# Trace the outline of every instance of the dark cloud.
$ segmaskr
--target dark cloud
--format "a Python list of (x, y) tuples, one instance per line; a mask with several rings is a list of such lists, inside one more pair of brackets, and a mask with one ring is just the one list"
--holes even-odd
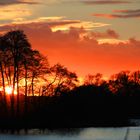
[(48, 22), (48, 25), (51, 27), (61, 26), (66, 25), (72, 24), (81, 23), (80, 21), (76, 20), (66, 20), (62, 21), (58, 21), (52, 22)]
[(136, 13), (138, 14), (129, 14), (123, 15), (119, 14), (121, 15), (117, 14), (93, 14), (93, 16), (97, 17), (110, 18), (110, 19), (113, 18), (139, 18), (140, 17), (140, 13)]
[(119, 37), (118, 33), (111, 29), (109, 29), (105, 32), (93, 32), (92, 31), (91, 36), (97, 39), (100, 38), (113, 38), (118, 39)]
[(140, 9), (135, 9), (137, 10), (115, 10), (112, 12), (121, 13), (131, 14), (136, 13), (140, 13)]
[(131, 2), (127, 0), (128, 1), (124, 0), (83, 0), (85, 1), (81, 1), (86, 4), (96, 5), (99, 4), (97, 5), (108, 4), (120, 4), (131, 3)]
[(40, 4), (38, 2), (32, 1), (28, 1), (28, 2), (20, 0), (0, 0), (0, 6), (3, 6), (15, 4)]
[(104, 14), (96, 13), (92, 15), (96, 17), (113, 18), (139, 18), (140, 16), (140, 9), (135, 9), (137, 10), (115, 10), (112, 12), (116, 14)]

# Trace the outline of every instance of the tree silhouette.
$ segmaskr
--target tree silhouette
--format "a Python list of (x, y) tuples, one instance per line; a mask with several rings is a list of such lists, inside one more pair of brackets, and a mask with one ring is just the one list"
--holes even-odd
[(5, 40), (6, 43), (5, 48), (7, 48), (8, 51), (9, 49), (10, 55), (8, 55), (12, 58), (13, 62), (13, 67), (14, 71), (12, 87), (13, 88), (11, 102), (11, 107), (13, 111), (14, 114), (14, 93), (16, 89), (17, 95), (17, 114), (19, 114), (19, 82), (20, 68), (22, 65), (22, 61), (23, 57), (25, 60), (28, 53), (29, 51), (30, 53), (31, 48), (30, 43), (29, 43), (27, 38), (25, 34), (21, 30), (17, 30), (15, 31), (11, 31), (9, 32), (4, 36)]
[(31, 78), (30, 76), (31, 80), (31, 92), (33, 97), (34, 95), (34, 90), (35, 92), (34, 85), (35, 80), (37, 81), (39, 78), (43, 80), (44, 80), (44, 76), (46, 76), (49, 72), (49, 64), (47, 58), (40, 54), (39, 51), (34, 50), (33, 53), (32, 57), (31, 62), (30, 68), (29, 68), (31, 72)]
[(47, 86), (44, 87), (43, 85), (43, 94), (49, 93), (50, 90), (50, 93), (54, 95), (58, 95), (63, 91), (69, 91), (69, 90), (74, 88), (75, 87), (77, 82), (78, 82), (77, 75), (73, 72), (71, 72), (65, 67), (60, 64), (56, 64), (50, 68), (50, 75), (49, 75), (51, 80), (50, 81)]
[(84, 84), (87, 85), (94, 85), (98, 86), (102, 84), (104, 81), (102, 78), (102, 74), (98, 73), (94, 75), (88, 74), (85, 78)]
[(130, 79), (137, 85), (139, 85), (140, 83), (140, 71), (136, 71), (134, 72), (130, 75)]
[(5, 49), (3, 45), (4, 45), (4, 42), (3, 37), (0, 36), (0, 70), (1, 74), (2, 84), (4, 96), (4, 102), (6, 105), (6, 98), (5, 87), (5, 83), (4, 70), (4, 64), (2, 64), (6, 61), (4, 60), (5, 58)]
[[(27, 37), (22, 30), (14, 30), (16, 31), (11, 31), (0, 37), (0, 67), (2, 82), (4, 97), (4, 99), (6, 102), (5, 83), (8, 83), (8, 86), (13, 88), (11, 98), (11, 106), (12, 116), (14, 116), (15, 105), (16, 105), (17, 111), (17, 115), (19, 114), (20, 102), (20, 96), (21, 88), (19, 84), (21, 82), (25, 83), (24, 88), (25, 88), (23, 94), (25, 95), (25, 99), (24, 104), (25, 112), (27, 112), (27, 106), (28, 90), (34, 97), (34, 81), (40, 78), (40, 79), (39, 83), (49, 71), (48, 69), (49, 65), (47, 59), (47, 58), (42, 55), (37, 51), (32, 49), (30, 44), (28, 41)], [(31, 86), (31, 92), (29, 89), (30, 84)], [(16, 91), (17, 95), (15, 96), (14, 94)], [(15, 97), (17, 98), (16, 101), (18, 102), (15, 102)]]
[(111, 79), (109, 81), (110, 88), (112, 91), (113, 92), (117, 94), (121, 94), (125, 96), (127, 94), (125, 94), (128, 88), (130, 82), (129, 77), (130, 72), (128, 71), (123, 71), (119, 73), (112, 76), (111, 75)]

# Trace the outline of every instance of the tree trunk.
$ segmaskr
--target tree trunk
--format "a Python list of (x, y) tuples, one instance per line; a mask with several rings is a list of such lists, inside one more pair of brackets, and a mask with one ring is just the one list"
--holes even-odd
[(31, 83), (32, 93), (33, 98), (34, 96), (34, 74), (32, 74), (32, 79)]
[(16, 58), (14, 58), (14, 69), (13, 82), (13, 88), (11, 98), (11, 111), (12, 115), (11, 113), (12, 117), (14, 117), (14, 104), (15, 103), (14, 99), (15, 101), (14, 96), (15, 87), (16, 77), (17, 69), (16, 68), (17, 64), (16, 66)]
[(28, 89), (27, 84), (28, 84), (27, 81), (27, 67), (25, 63), (25, 97), (24, 108), (24, 112), (26, 116), (27, 110), (27, 87)]
[(8, 67), (8, 71), (9, 83), (10, 87), (12, 83), (11, 76), (11, 70), (9, 65)]
[(19, 102), (20, 104), (19, 100), (20, 96), (19, 95), (19, 68), (17, 64), (17, 74), (16, 78), (17, 84), (17, 116), (19, 116), (19, 107), (20, 105)]
[(6, 109), (7, 107), (6, 96), (5, 87), (5, 83), (4, 72), (2, 64), (2, 62), (0, 62), (0, 68), (2, 79), (2, 83), (4, 96), (4, 102)]

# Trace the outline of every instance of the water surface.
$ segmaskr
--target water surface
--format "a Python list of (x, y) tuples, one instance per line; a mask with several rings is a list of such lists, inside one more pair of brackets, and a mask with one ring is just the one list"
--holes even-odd
[(47, 129), (43, 130), (35, 129), (31, 129), (27, 131), (23, 130), (18, 131), (20, 132), (15, 131), (14, 134), (11, 134), (11, 131), (4, 132), (0, 134), (0, 140), (139, 140), (140, 134), (140, 127), (130, 127), (128, 128), (124, 127), (122, 128), (92, 128), (76, 129), (58, 130), (49, 130)]

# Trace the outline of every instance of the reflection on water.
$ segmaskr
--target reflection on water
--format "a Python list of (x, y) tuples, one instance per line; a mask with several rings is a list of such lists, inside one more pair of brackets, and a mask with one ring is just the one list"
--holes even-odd
[[(140, 132), (140, 127), (131, 127), (129, 128), (93, 128), (75, 129), (57, 130), (50, 130), (46, 129), (42, 130), (36, 129), (24, 130), (14, 131), (14, 133), (10, 131), (6, 131), (1, 132), (0, 136), (0, 140), (139, 140)], [(11, 134), (12, 133), (14, 134)]]

